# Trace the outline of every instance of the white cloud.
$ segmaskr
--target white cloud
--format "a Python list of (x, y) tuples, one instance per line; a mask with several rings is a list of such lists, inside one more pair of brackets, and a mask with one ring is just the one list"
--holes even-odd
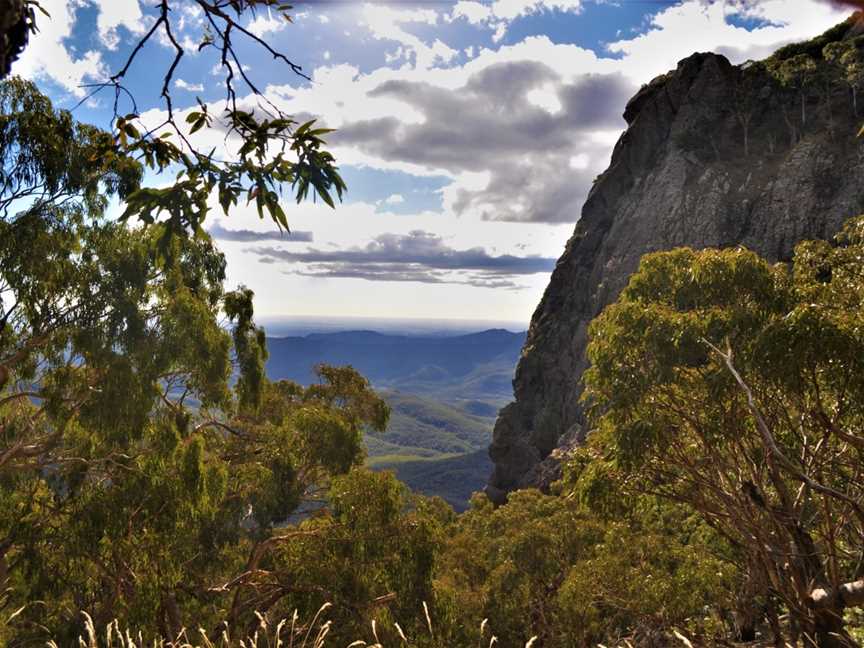
[(138, 0), (90, 0), (98, 8), (97, 27), (100, 39), (108, 49), (115, 50), (120, 42), (118, 27), (125, 27), (134, 35), (142, 35), (145, 30), (144, 18)]
[(526, 95), (526, 99), (532, 104), (544, 109), (551, 114), (556, 114), (562, 110), (562, 105), (554, 84), (548, 84), (529, 91)]
[(576, 170), (584, 170), (588, 168), (590, 164), (590, 159), (588, 155), (584, 153), (581, 153), (570, 158), (569, 163), (569, 168)]
[(186, 24), (190, 24), (194, 26), (203, 26), (204, 20), (203, 10), (197, 5), (189, 3), (190, 4), (185, 4), (180, 7), (181, 12)]
[(384, 200), (384, 203), (390, 205), (398, 204), (402, 204), (405, 202), (405, 198), (400, 194), (391, 194), (388, 198)]
[(260, 38), (262, 38), (269, 34), (278, 32), (284, 29), (289, 24), (285, 19), (280, 17), (276, 18), (269, 14), (266, 16), (262, 13), (257, 15), (254, 19), (250, 21), (246, 27), (251, 33)]
[(202, 92), (204, 88), (203, 84), (199, 83), (190, 83), (186, 81), (181, 78), (177, 78), (174, 82), (175, 87), (184, 90), (191, 92)]
[[(782, 43), (813, 36), (846, 16), (827, 5), (803, 0), (768, 0), (758, 3), (708, 3), (692, 0), (665, 9), (651, 18), (648, 32), (609, 44), (609, 57), (575, 45), (556, 43), (545, 37), (530, 37), (512, 45), (483, 48), (475, 43), (458, 59), (446, 43), (437, 46), (433, 28), (446, 19), (482, 24), (504, 35), (512, 18), (551, 8), (578, 12), (581, 3), (548, 1), (502, 4), (464, 0), (455, 5), (449, 17), (431, 11), (367, 5), (358, 8), (367, 29), (353, 30), (356, 39), (369, 35), (392, 44), (390, 61), (397, 66), (368, 70), (349, 65), (328, 64), (315, 70), (311, 85), (271, 85), (267, 96), (298, 119), (314, 116), (341, 131), (331, 136), (331, 148), (342, 166), (355, 165), (449, 179), (440, 193), (444, 212), (394, 213), (401, 193), (367, 203), (347, 203), (334, 212), (319, 205), (287, 206), (292, 226), (313, 232), (320, 249), (355, 247), (389, 232), (407, 237), (413, 229), (436, 233), (452, 249), (463, 250), (478, 246), (510, 253), (557, 256), (577, 217), (591, 181), (605, 166), (624, 125), (620, 117), (627, 98), (639, 85), (668, 70), (695, 50), (720, 50), (736, 62), (766, 54)], [(308, 312), (324, 312), (330, 307), (361, 314), (363, 308), (382, 310), (402, 299), (413, 305), (436, 293), (436, 286), (392, 284), (382, 297), (336, 287), (349, 279), (285, 277), (228, 240), (232, 281), (243, 281), (255, 287), (264, 311), (284, 309), (285, 282), (298, 291), (315, 281), (315, 300)], [(449, 314), (463, 307), (467, 315), (481, 308), (469, 287), (450, 285), (444, 302)], [(547, 281), (540, 275), (518, 302), (527, 316)], [(771, 22), (750, 31), (726, 22), (732, 14)], [(482, 301), (482, 308), (496, 311), (498, 302)], [(244, 229), (259, 220), (242, 216)], [(423, 38), (410, 32), (420, 24)], [(210, 145), (223, 146), (217, 133)], [(305, 244), (300, 241), (291, 244), (301, 250)]]
[[(643, 83), (668, 70), (695, 50), (721, 49), (740, 62), (760, 47), (769, 51), (790, 40), (811, 36), (838, 22), (845, 15), (825, 5), (797, 0), (767, 0), (760, 4), (734, 5), (691, 0), (655, 14), (646, 33), (610, 44), (608, 50), (622, 58), (604, 57), (576, 45), (554, 43), (545, 36), (528, 37), (513, 45), (479, 49), (475, 57), (455, 65), (384, 67), (364, 73), (349, 65), (318, 68), (311, 88), (277, 87), (270, 90), (288, 112), (317, 115), (329, 126), (341, 129), (331, 137), (339, 162), (421, 175), (445, 175), (451, 183), (442, 190), (445, 211), (457, 215), (496, 219), (574, 222), (593, 178), (603, 169), (624, 124), (620, 117), (628, 97)], [(438, 24), (432, 11), (364, 5), (367, 26), (380, 36), (401, 43), (390, 60), (395, 63), (425, 47), (427, 64), (434, 47), (405, 32), (408, 23)], [(580, 11), (582, 3), (564, 0), (481, 3), (464, 0), (453, 7), (454, 14), (473, 21), (502, 20), (543, 10)], [(726, 22), (731, 13), (759, 17), (769, 23), (750, 30)]]
[(404, 49), (398, 57), (391, 57), (392, 63), (402, 58), (402, 54), (413, 53), (415, 57), (415, 67), (419, 69), (429, 69), (439, 63), (449, 63), (458, 55), (458, 51), (450, 47), (438, 38), (430, 44), (401, 27), (407, 23), (419, 23), (429, 25), (436, 25), (439, 16), (434, 10), (420, 9), (395, 9), (386, 5), (367, 3), (362, 6), (362, 22), (377, 40), (386, 40), (398, 42)]
[(460, 0), (454, 7), (451, 14), (451, 19), (465, 18), (469, 22), (473, 24), (478, 24), (489, 20), (492, 16), (492, 11), (489, 6), (473, 0)]
[[(217, 61), (210, 70), (210, 74), (214, 76), (223, 76), (227, 75), (227, 70), (221, 61)], [(236, 64), (230, 58), (227, 63), (234, 73), (235, 77), (240, 77)], [(244, 72), (251, 70), (250, 66), (246, 64), (242, 64), (241, 67)]]
[(100, 53), (94, 50), (87, 51), (80, 55), (73, 54), (64, 46), (64, 41), (70, 37), (77, 18), (76, 11), (79, 7), (63, 0), (42, 0), (41, 4), (51, 15), (50, 20), (40, 14), (38, 18), (39, 32), (31, 36), (30, 43), (12, 69), (14, 73), (26, 78), (37, 80), (49, 79), (77, 97), (83, 97), (86, 91), (80, 87), (83, 83), (104, 79), (108, 74)]
[(474, 0), (459, 0), (446, 18), (451, 21), (463, 18), (472, 24), (484, 24), (494, 31), (492, 38), (494, 43), (498, 43), (504, 38), (511, 23), (518, 18), (544, 11), (556, 10), (563, 12), (578, 13), (582, 11), (582, 0), (494, 0), (490, 3), (485, 3)]
[[(728, 23), (729, 6), (691, 1), (655, 14), (647, 33), (611, 44), (609, 49), (623, 58), (599, 57), (592, 51), (570, 44), (558, 44), (543, 36), (526, 38), (519, 43), (493, 49), (481, 48), (473, 59), (449, 66), (431, 65), (436, 48), (405, 32), (407, 23), (437, 24), (438, 19), (432, 10), (398, 10), (387, 6), (365, 5), (362, 9), (373, 32), (400, 43), (397, 57), (406, 58), (409, 50), (417, 55), (418, 65), (395, 68), (383, 67), (364, 73), (352, 65), (332, 65), (316, 68), (311, 85), (268, 86), (268, 97), (292, 115), (317, 117), (328, 126), (341, 129), (330, 137), (331, 147), (341, 165), (358, 165), (422, 176), (444, 176), (451, 180), (441, 191), (445, 213), (459, 218), (573, 223), (594, 177), (602, 170), (624, 125), (620, 116), (628, 98), (640, 84), (671, 68), (694, 49), (716, 49), (722, 45), (742, 57), (754, 47), (775, 47), (778, 43), (814, 34), (838, 21), (837, 13), (820, 5), (794, 4), (799, 13), (789, 11), (792, 0), (771, 0), (758, 12), (773, 23), (749, 31)], [(522, 3), (520, 10), (540, 7), (540, 3)], [(808, 25), (802, 25), (797, 15), (807, 16)], [(747, 4), (735, 12), (749, 11)]]
[(317, 17), (322, 24), (326, 24), (330, 22), (330, 18), (326, 15), (325, 14), (321, 14)]
[[(803, 0), (768, 0), (731, 3), (690, 1), (668, 8), (652, 17), (649, 31), (634, 38), (616, 41), (607, 45), (610, 52), (624, 55), (628, 76), (645, 81), (674, 67), (678, 60), (694, 52), (712, 51), (724, 54), (734, 63), (740, 63), (748, 59), (764, 58), (783, 44), (812, 37), (845, 19), (849, 13), (828, 3)], [(750, 30), (732, 24), (726, 20), (731, 15), (763, 19), (769, 24)]]
[[(384, 284), (363, 282), (364, 278), (378, 282), (389, 277), (345, 278), (325, 267), (315, 271), (315, 278), (296, 273), (313, 270), (307, 261), (299, 264), (276, 258), (273, 263), (262, 263), (262, 256), (253, 249), (262, 246), (236, 241), (219, 241), (228, 258), (228, 285), (248, 284), (255, 292), (256, 314), (266, 315), (309, 314), (375, 316), (398, 309), (401, 317), (456, 317), (486, 319), (498, 317), (526, 321), (548, 282), (548, 273), (521, 275), (515, 282), (526, 290), (490, 289), (478, 291), (473, 270), (455, 271), (441, 283), (411, 281), (409, 277)], [(320, 204), (293, 205), (287, 200), (285, 206), (292, 229), (313, 232), (315, 243), (310, 245), (302, 242), (276, 243), (267, 246), (290, 252), (332, 251), (336, 254), (356, 248), (366, 249), (380, 241), (411, 241), (419, 238), (414, 232), (420, 230), (434, 234), (450, 249), (461, 251), (482, 247), (495, 256), (500, 255), (558, 257), (561, 242), (573, 227), (569, 225), (545, 228), (539, 237), (536, 226), (510, 223), (484, 223), (444, 217), (439, 213), (396, 214), (371, 203), (349, 202), (334, 210)], [(272, 224), (258, 219), (253, 207), (241, 205), (224, 227), (273, 230)], [(286, 302), (287, 293), (305, 295), (302, 301)]]
[(495, 17), (507, 21), (511, 21), (517, 18), (544, 10), (554, 10), (578, 13), (582, 8), (582, 4), (581, 0), (495, 0), (491, 6), (492, 12)]

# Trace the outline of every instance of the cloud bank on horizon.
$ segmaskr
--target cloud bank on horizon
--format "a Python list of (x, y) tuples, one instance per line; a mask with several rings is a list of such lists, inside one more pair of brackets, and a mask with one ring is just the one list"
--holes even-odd
[[(329, 141), (349, 184), (348, 200), (334, 212), (319, 205), (292, 206), (287, 211), (295, 235), (284, 237), (250, 213), (213, 221), (211, 230), (228, 256), (229, 280), (252, 286), (263, 314), (378, 315), (389, 312), (402, 315), (527, 320), (572, 229), (593, 179), (607, 166), (612, 147), (625, 126), (621, 116), (627, 99), (642, 85), (695, 51), (717, 51), (736, 63), (764, 57), (783, 44), (812, 37), (849, 16), (848, 3), (807, 0), (684, 0), (678, 3), (599, 0), (443, 0), (439, 2), (297, 2), (294, 25), (278, 21), (265, 10), (248, 18), (248, 28), (277, 46), (310, 73), (310, 83), (290, 73), (251, 47), (243, 63), (270, 100), (297, 117), (313, 117), (338, 130)], [(61, 105), (72, 106), (86, 96), (83, 85), (105, 78), (154, 20), (152, 7), (138, 0), (42, 0), (53, 20), (40, 22), (40, 32), (12, 71), (35, 80)], [(192, 108), (197, 98), (221, 106), (224, 72), (208, 49), (184, 58), (172, 89), (175, 106)], [(148, 64), (133, 70), (130, 83), (142, 109), (159, 110), (154, 69), (172, 54), (163, 44), (148, 45)], [(175, 32), (194, 51), (203, 36), (203, 19), (193, 2), (178, 2), (173, 18)], [(112, 98), (96, 96), (77, 109), (80, 119), (108, 125)]]

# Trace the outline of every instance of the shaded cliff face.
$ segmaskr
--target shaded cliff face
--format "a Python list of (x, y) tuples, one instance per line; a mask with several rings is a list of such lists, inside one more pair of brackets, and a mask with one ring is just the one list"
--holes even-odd
[[(680, 62), (677, 69), (651, 82), (631, 99), (624, 114), (628, 127), (615, 146), (609, 167), (595, 182), (577, 224), (533, 318), (514, 380), (515, 400), (500, 411), (489, 452), (495, 466), (486, 490), (492, 501), (503, 502), (508, 491), (527, 486), (546, 486), (558, 476), (558, 458), (584, 436), (580, 378), (586, 367), (587, 324), (607, 305), (615, 300), (644, 253), (684, 246), (699, 248), (744, 245), (775, 261), (789, 259), (795, 244), (802, 239), (831, 237), (847, 218), (864, 211), (864, 142), (854, 137), (864, 118), (864, 100), (859, 96), (860, 119), (855, 116), (850, 88), (840, 80), (828, 85), (818, 79), (800, 95), (793, 89), (783, 90), (761, 65), (746, 72), (716, 54), (696, 54)], [(748, 122), (746, 156), (743, 125)]]

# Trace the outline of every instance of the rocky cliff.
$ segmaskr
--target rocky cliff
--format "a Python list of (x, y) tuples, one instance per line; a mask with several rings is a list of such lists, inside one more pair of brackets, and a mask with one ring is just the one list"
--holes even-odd
[(624, 113), (628, 127), (614, 148), (609, 168), (595, 181), (578, 222), (533, 318), (514, 380), (515, 400), (500, 411), (489, 452), (495, 466), (486, 491), (495, 502), (503, 502), (508, 491), (527, 486), (546, 486), (557, 476), (559, 458), (586, 434), (579, 402), (581, 376), (586, 365), (587, 324), (619, 294), (644, 253), (681, 246), (708, 247), (746, 246), (773, 260), (788, 260), (798, 240), (830, 237), (848, 217), (864, 211), (864, 141), (855, 137), (864, 117), (864, 101), (853, 102), (852, 86), (840, 66), (824, 58), (824, 45), (837, 41), (856, 57), (862, 49), (860, 24), (852, 19), (812, 42), (783, 48), (765, 62), (734, 67), (721, 55), (699, 53), (681, 61), (676, 69), (644, 86), (629, 102)]

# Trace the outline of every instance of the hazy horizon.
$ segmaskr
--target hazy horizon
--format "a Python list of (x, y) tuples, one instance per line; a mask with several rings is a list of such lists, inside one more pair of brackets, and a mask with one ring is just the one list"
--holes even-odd
[(318, 333), (332, 333), (358, 331), (374, 331), (382, 334), (417, 336), (453, 336), (480, 332), (492, 329), (503, 329), (515, 333), (527, 332), (529, 321), (472, 319), (466, 318), (414, 318), (349, 316), (333, 317), (314, 315), (299, 315), (297, 316), (265, 316), (257, 318), (258, 323), (264, 328), (268, 337), (279, 337), (302, 336)]

